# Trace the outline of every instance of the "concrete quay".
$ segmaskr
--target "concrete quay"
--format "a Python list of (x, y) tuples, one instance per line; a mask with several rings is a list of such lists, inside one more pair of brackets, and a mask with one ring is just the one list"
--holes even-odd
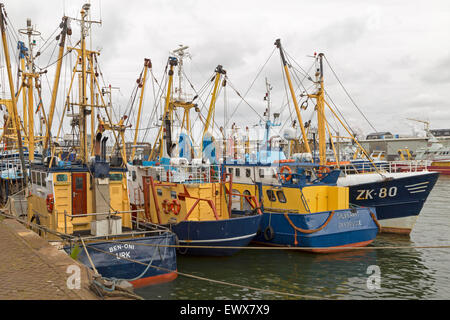
[[(20, 223), (14, 219), (10, 219), (0, 216), (0, 300), (97, 300), (101, 299), (89, 288), (93, 273), (90, 269), (71, 258), (66, 254), (58, 250), (34, 232), (26, 228)], [(76, 270), (80, 270), (79, 277)]]

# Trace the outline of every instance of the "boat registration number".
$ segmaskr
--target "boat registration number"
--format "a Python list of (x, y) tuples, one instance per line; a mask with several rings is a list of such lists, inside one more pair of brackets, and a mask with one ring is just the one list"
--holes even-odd
[(374, 199), (375, 197), (382, 198), (391, 197), (395, 197), (397, 194), (397, 187), (392, 187), (390, 188), (380, 188), (377, 193), (376, 191), (375, 193), (376, 189), (362, 190), (356, 190), (358, 191), (358, 195), (355, 200), (365, 200)]

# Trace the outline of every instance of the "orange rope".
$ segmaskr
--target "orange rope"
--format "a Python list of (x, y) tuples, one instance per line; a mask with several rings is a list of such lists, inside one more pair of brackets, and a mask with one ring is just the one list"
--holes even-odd
[(295, 230), (300, 232), (309, 234), (317, 232), (321, 230), (326, 227), (331, 220), (331, 219), (334, 215), (334, 211), (332, 211), (327, 219), (323, 225), (316, 229), (312, 230), (308, 230), (302, 229), (294, 225), (294, 224), (290, 219), (287, 213), (284, 213), (285, 218), (286, 218), (289, 223), (294, 229)]
[(377, 226), (379, 230), (380, 233), (382, 229), (382, 227), (378, 221), (374, 213), (369, 210), (371, 216), (373, 220)]

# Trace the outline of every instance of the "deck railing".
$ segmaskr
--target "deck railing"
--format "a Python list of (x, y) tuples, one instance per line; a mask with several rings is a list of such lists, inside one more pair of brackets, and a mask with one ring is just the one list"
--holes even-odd
[(342, 165), (340, 168), (345, 175), (365, 173), (374, 173), (385, 172), (389, 173), (404, 172), (416, 172), (427, 171), (427, 168), (430, 164), (428, 160), (405, 160), (401, 161), (395, 161), (375, 162), (375, 168), (372, 163), (368, 162), (359, 162)]
[(163, 166), (156, 168), (156, 174), (157, 176), (153, 178), (157, 181), (175, 183), (189, 183), (193, 184), (219, 182), (221, 175), (222, 171), (220, 165), (203, 165), (199, 166), (189, 165), (181, 165), (179, 166), (169, 166), (167, 167)]

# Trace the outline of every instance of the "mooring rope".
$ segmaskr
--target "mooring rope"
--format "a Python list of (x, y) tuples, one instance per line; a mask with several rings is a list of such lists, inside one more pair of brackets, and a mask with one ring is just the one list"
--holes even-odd
[[(181, 272), (177, 270), (171, 270), (163, 267), (155, 266), (151, 266), (151, 267), (162, 270), (168, 272), (173, 272), (178, 275), (187, 277), (199, 280), (206, 281), (219, 284), (247, 289), (251, 290), (264, 292), (274, 294), (284, 295), (291, 296), (299, 298), (312, 299), (326, 299), (326, 298), (315, 296), (306, 295), (302, 295), (291, 293), (259, 288), (232, 283), (219, 280), (210, 279), (205, 277), (198, 276)], [(120, 257), (122, 259), (139, 264), (143, 265), (148, 266), (147, 264), (130, 258)], [(115, 257), (116, 255), (103, 250), (96, 248), (92, 247), (90, 248), (103, 253), (111, 255)]]
[(131, 243), (124, 241), (105, 240), (101, 240), (101, 242), (105, 242), (125, 244), (132, 244), (144, 246), (158, 246), (162, 247), (183, 248), (191, 248), (214, 249), (227, 249), (250, 250), (311, 250), (320, 249), (341, 250), (345, 249), (347, 252), (347, 249), (369, 250), (392, 249), (449, 249), (450, 245), (435, 245), (413, 246), (384, 246), (380, 247), (376, 246), (359, 247), (355, 246), (338, 247), (294, 247), (272, 246), (248, 246), (244, 247), (232, 246), (213, 246), (179, 245), (165, 245), (153, 244)]
[(319, 227), (315, 229), (309, 229), (311, 230), (305, 229), (303, 229), (299, 227), (295, 226), (296, 225), (292, 222), (287, 213), (284, 213), (284, 215), (286, 219), (291, 226), (296, 231), (298, 231), (302, 233), (311, 234), (319, 231), (326, 227), (331, 220), (334, 215), (334, 211), (332, 211), (329, 215), (326, 221)]

